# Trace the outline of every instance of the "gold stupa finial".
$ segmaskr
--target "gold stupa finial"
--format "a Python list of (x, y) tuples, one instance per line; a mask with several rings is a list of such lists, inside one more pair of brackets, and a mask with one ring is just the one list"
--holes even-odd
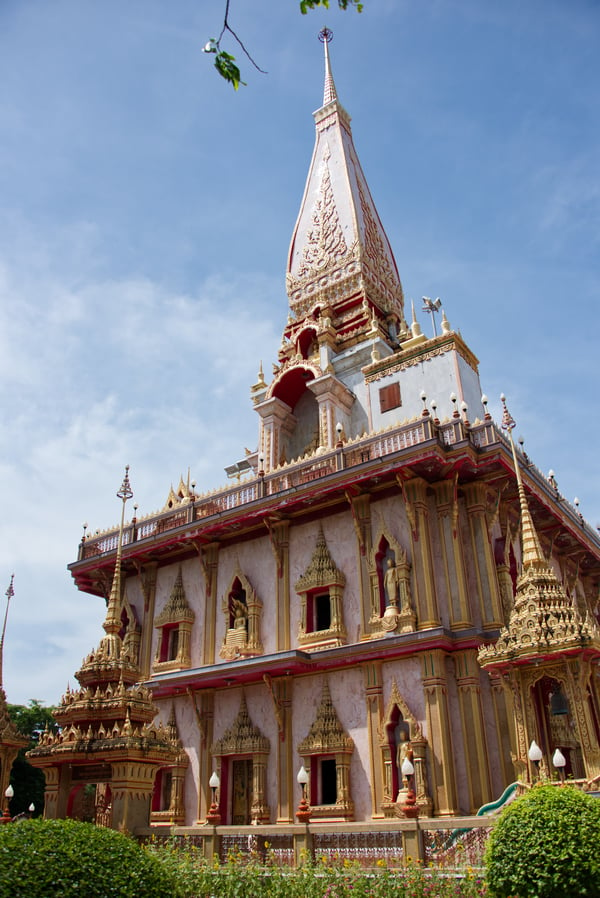
[(325, 62), (325, 77), (323, 107), (337, 99), (337, 94), (331, 70), (330, 60), (328, 46), (333, 38), (333, 33), (329, 28), (325, 27), (318, 33), (318, 38), (324, 44)]
[(11, 576), (9, 587), (6, 591), (7, 600), (2, 631), (0, 639), (0, 689), (3, 685), (3, 649), (10, 601), (14, 594), (14, 590), (13, 586), (14, 580), (14, 572)]
[(526, 497), (515, 446), (512, 436), (512, 431), (516, 425), (507, 407), (505, 394), (500, 397), (503, 407), (501, 427), (507, 432), (512, 452), (513, 460), (517, 481), (521, 515), (522, 563), (524, 569), (530, 566), (545, 567), (546, 563), (537, 532), (533, 523)]
[(121, 609), (121, 564), (125, 509), (126, 502), (134, 496), (129, 479), (129, 465), (126, 465), (124, 478), (116, 496), (122, 500), (122, 507), (114, 574), (108, 605), (106, 619), (103, 625), (106, 633), (118, 634), (121, 627), (120, 613)]

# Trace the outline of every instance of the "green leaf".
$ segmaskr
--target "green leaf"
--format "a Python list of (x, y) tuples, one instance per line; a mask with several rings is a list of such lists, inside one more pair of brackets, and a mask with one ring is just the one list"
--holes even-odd
[(245, 82), (241, 81), (241, 75), (239, 67), (236, 65), (234, 56), (224, 51), (220, 50), (216, 56), (214, 65), (221, 76), (227, 81), (231, 83), (237, 92), (240, 84), (246, 86)]

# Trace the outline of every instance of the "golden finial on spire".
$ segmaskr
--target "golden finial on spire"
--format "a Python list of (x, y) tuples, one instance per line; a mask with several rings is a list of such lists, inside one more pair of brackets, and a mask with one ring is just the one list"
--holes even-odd
[(108, 605), (106, 619), (103, 625), (106, 632), (116, 634), (121, 628), (120, 612), (121, 600), (121, 564), (123, 537), (125, 509), (126, 502), (134, 496), (129, 479), (129, 465), (126, 465), (124, 479), (116, 494), (122, 501), (122, 507), (114, 574)]
[(318, 38), (324, 44), (325, 62), (325, 80), (323, 106), (325, 106), (329, 103), (337, 100), (337, 94), (331, 70), (328, 46), (333, 38), (333, 33), (329, 28), (325, 27), (318, 33)]
[(3, 685), (3, 650), (10, 600), (14, 595), (14, 590), (13, 586), (14, 580), (14, 572), (11, 576), (10, 583), (6, 592), (7, 599), (5, 612), (2, 631), (0, 639), (0, 689)]
[(538, 567), (547, 566), (537, 532), (533, 523), (526, 497), (515, 446), (512, 435), (512, 431), (516, 425), (507, 407), (505, 394), (501, 394), (500, 398), (503, 406), (503, 412), (501, 426), (507, 432), (511, 448), (517, 481), (521, 515), (522, 563), (524, 568), (533, 565)]

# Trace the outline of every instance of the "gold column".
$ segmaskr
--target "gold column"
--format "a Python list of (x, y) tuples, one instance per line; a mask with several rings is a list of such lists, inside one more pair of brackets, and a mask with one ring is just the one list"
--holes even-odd
[(406, 512), (411, 527), (415, 599), (417, 608), (418, 630), (440, 626), (440, 621), (435, 590), (434, 567), (431, 548), (429, 526), (429, 512), (426, 493), (428, 485), (421, 477), (406, 481), (398, 480), (403, 492)]
[(382, 807), (384, 799), (384, 788), (385, 778), (384, 774), (382, 752), (380, 744), (380, 729), (384, 714), (383, 697), (382, 664), (378, 661), (373, 661), (362, 665), (365, 688), (370, 770), (371, 814), (372, 818), (381, 818), (385, 816)]
[(252, 763), (252, 794), (251, 821), (253, 824), (270, 823), (270, 812), (269, 807), (266, 801), (266, 766), (268, 757), (266, 754), (258, 753), (253, 756)]
[(139, 568), (140, 583), (144, 599), (144, 610), (140, 651), (139, 656), (140, 669), (143, 679), (147, 679), (151, 676), (152, 660), (151, 648), (154, 629), (154, 620), (157, 574), (157, 562), (151, 562)]
[(462, 629), (472, 626), (472, 619), (469, 605), (462, 547), (459, 530), (457, 483), (455, 479), (432, 484), (436, 497), (439, 530), (447, 592), (450, 623), (451, 629)]
[(458, 814), (452, 740), (447, 695), (447, 682), (445, 666), (445, 653), (439, 649), (421, 654), (422, 680), (425, 694), (429, 744), (431, 748), (432, 761), (430, 770), (434, 809), (439, 816)]
[[(373, 614), (373, 604), (375, 600), (373, 593), (368, 563), (372, 548), (370, 497), (369, 493), (362, 493), (358, 495), (353, 495), (347, 490), (346, 497), (350, 506), (355, 533), (357, 538), (358, 556), (358, 563), (361, 604), (361, 635), (364, 637), (373, 631), (373, 625), (371, 621)], [(352, 642), (356, 634), (350, 634)], [(377, 617), (379, 617), (379, 609), (377, 609)]]
[(501, 563), (496, 566), (498, 585), (500, 592), (504, 623), (508, 624), (510, 616), (514, 603), (514, 588), (509, 566), (505, 563)]
[(215, 698), (214, 690), (206, 690), (200, 693), (195, 693), (188, 688), (188, 694), (192, 702), (198, 725), (199, 733), (198, 758), (198, 785), (197, 823), (204, 823), (211, 804), (211, 792), (208, 784), (213, 771), (210, 748), (213, 743), (214, 704)]
[(288, 519), (272, 522), (265, 521), (268, 529), (272, 548), (276, 563), (276, 616), (277, 620), (276, 629), (276, 651), (288, 651), (291, 645), (290, 622), (290, 586), (289, 563), (289, 531), (290, 527)]
[(272, 686), (278, 726), (277, 757), (278, 770), (277, 783), (278, 790), (277, 801), (277, 823), (294, 823), (294, 786), (296, 782), (294, 768), (292, 722), (292, 709), (293, 677), (284, 677), (273, 681)]
[(492, 798), (490, 779), (489, 758), (481, 702), (480, 675), (477, 660), (477, 653), (474, 648), (453, 654), (455, 667), (463, 737), (463, 747), (466, 764), (470, 806), (469, 813), (474, 813)]
[(56, 766), (49, 766), (41, 768), (45, 777), (44, 808), (44, 818), (49, 819), (54, 819), (58, 817), (58, 804), (59, 790), (60, 772), (61, 768)]
[(216, 617), (217, 609), (217, 585), (218, 563), (219, 544), (215, 542), (207, 545), (201, 549), (201, 560), (205, 583), (205, 591), (206, 595), (204, 629), (203, 665), (215, 664)]
[(490, 674), (490, 686), (494, 712), (495, 728), (498, 745), (498, 759), (502, 778), (500, 786), (504, 788), (514, 780), (514, 770), (511, 758), (516, 752), (516, 742), (512, 715), (507, 707), (507, 703), (512, 704), (510, 693), (503, 685), (501, 679), (498, 675)]
[(471, 540), (473, 568), (475, 573), (481, 612), (482, 625), (484, 629), (498, 629), (504, 624), (495, 565), (485, 511), (485, 503), (486, 489), (485, 485), (480, 483), (472, 483), (463, 487), (466, 498)]

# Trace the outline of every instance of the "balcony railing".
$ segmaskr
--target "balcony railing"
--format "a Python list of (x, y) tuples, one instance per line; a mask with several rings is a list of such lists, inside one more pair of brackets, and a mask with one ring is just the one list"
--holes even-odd
[[(348, 441), (341, 447), (287, 464), (263, 476), (255, 476), (234, 486), (218, 489), (190, 500), (186, 499), (172, 509), (154, 514), (126, 525), (123, 534), (123, 546), (155, 537), (167, 531), (190, 525), (199, 520), (221, 514), (261, 499), (284, 495), (286, 491), (297, 490), (305, 485), (343, 470), (362, 466), (430, 442), (435, 443), (447, 450), (463, 442), (470, 443), (477, 451), (501, 443), (507, 445), (507, 440), (491, 420), (467, 425), (460, 417), (439, 424), (428, 415), (391, 429)], [(88, 537), (80, 544), (79, 561), (117, 551), (118, 528)], [(540, 482), (551, 495), (556, 497), (556, 492), (545, 476), (523, 455), (522, 463), (536, 481)], [(576, 522), (585, 527), (582, 516), (563, 499), (559, 497)], [(591, 531), (597, 543), (597, 534)]]

